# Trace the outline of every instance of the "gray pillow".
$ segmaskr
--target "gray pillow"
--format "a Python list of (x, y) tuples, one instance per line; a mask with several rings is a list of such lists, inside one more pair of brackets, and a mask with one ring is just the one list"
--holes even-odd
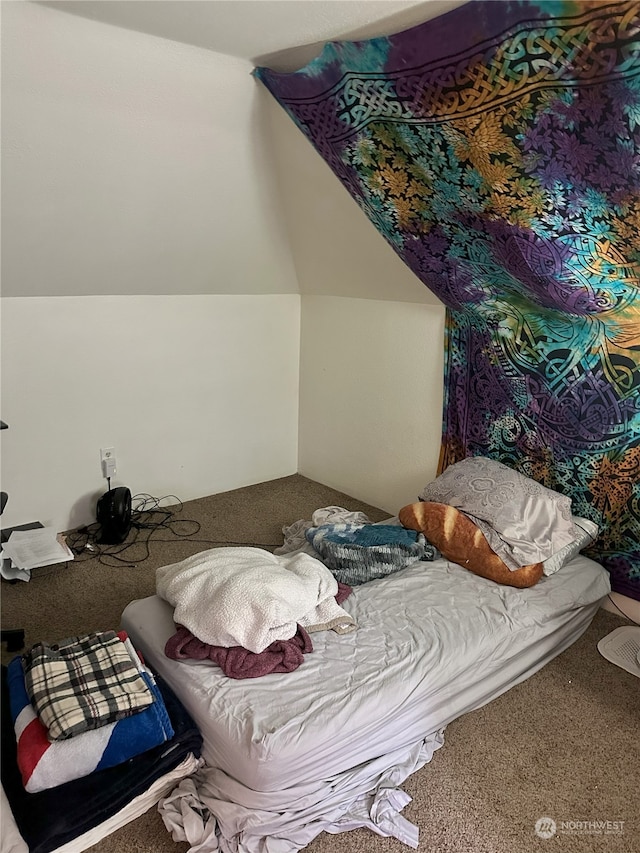
[(580, 532), (573, 524), (570, 499), (505, 465), (492, 459), (478, 456), (468, 458), (450, 466), (421, 492), (419, 499), (454, 506), (469, 517), (482, 531), (494, 552), (513, 570), (548, 559), (575, 541)]
[(548, 559), (543, 562), (543, 571), (544, 575), (548, 576), (556, 572), (572, 559), (584, 548), (593, 542), (597, 536), (598, 532), (598, 526), (591, 520), (574, 516), (572, 519), (575, 525), (579, 530), (579, 535), (573, 542), (554, 554)]

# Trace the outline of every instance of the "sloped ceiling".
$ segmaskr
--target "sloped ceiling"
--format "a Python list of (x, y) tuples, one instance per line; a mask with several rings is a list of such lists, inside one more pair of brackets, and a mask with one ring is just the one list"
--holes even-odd
[(458, 4), (460, 0), (338, 0), (42, 0), (41, 4), (98, 21), (246, 59), (257, 64), (267, 64), (279, 70), (290, 70), (309, 61), (318, 52), (325, 41), (340, 39), (363, 39), (396, 32), (442, 13)]
[[(268, 167), (247, 174), (255, 217), (269, 201), (273, 174), (278, 175), (278, 197), (283, 199), (282, 217), (268, 217), (277, 239), (269, 239), (272, 229), (262, 233), (271, 277), (254, 275), (252, 264), (260, 264), (260, 252), (246, 254), (244, 266), (237, 262), (236, 243), (242, 237), (215, 198), (236, 199), (236, 183), (220, 173), (221, 184), (206, 191), (219, 173), (214, 169), (194, 189), (195, 207), (169, 167), (167, 189), (151, 180), (168, 154), (155, 143), (143, 101), (132, 111), (127, 100), (125, 106), (158, 158), (143, 156), (136, 137), (135, 151), (130, 146), (128, 120), (104, 134), (100, 122), (111, 115), (107, 101), (113, 86), (128, 86), (127, 72), (134, 70), (133, 93), (159, 92), (164, 82), (139, 76), (133, 55), (124, 64), (119, 56), (101, 66), (103, 77), (90, 76), (90, 84), (100, 94), (99, 103), (85, 115), (75, 104), (75, 84), (69, 88), (67, 78), (54, 77), (53, 94), (44, 98), (49, 110), (40, 110), (40, 77), (34, 83), (36, 96), (27, 112), (36, 129), (52, 127), (60, 154), (54, 171), (49, 170), (49, 150), (57, 151), (47, 131), (40, 133), (42, 144), (29, 152), (29, 169), (18, 156), (11, 208), (17, 235), (26, 235), (13, 252), (16, 271), (12, 295), (92, 295), (98, 293), (255, 292), (295, 292), (414, 302), (440, 305), (377, 232), (290, 119), (267, 96), (244, 103), (239, 122), (246, 114), (264, 130), (266, 121), (278, 143)], [(63, 26), (89, 19), (108, 26), (189, 45), (243, 61), (287, 71), (300, 67), (320, 53), (326, 41), (369, 38), (401, 31), (461, 4), (458, 0), (210, 0), (12, 0), (33, 12), (54, 8), (54, 22), (71, 39), (85, 27)], [(187, 256), (191, 271), (177, 276), (158, 252), (148, 252), (148, 241), (156, 239), (154, 227), (167, 234), (167, 253), (177, 263)], [(76, 226), (75, 211), (87, 205), (104, 228), (94, 229), (92, 216), (82, 215), (78, 252), (68, 253), (63, 235)], [(224, 234), (215, 277), (207, 274), (211, 240), (198, 236), (216, 230), (216, 222)], [(119, 191), (149, 214), (126, 223), (115, 214)], [(148, 211), (148, 199), (173, 191), (180, 213), (159, 216), (161, 207)], [(286, 227), (296, 273), (287, 284), (287, 266), (278, 251)], [(109, 245), (128, 245), (130, 254), (121, 250), (118, 276), (111, 261), (96, 265), (96, 257), (111, 258)], [(50, 254), (24, 251), (41, 226)], [(70, 43), (72, 61), (68, 66), (71, 82), (87, 45)], [(49, 222), (49, 207), (38, 202), (41, 186), (58, 203), (54, 225)], [(54, 108), (60, 85), (70, 108), (61, 122)], [(194, 157), (204, 157), (206, 133), (192, 135)], [(27, 139), (17, 118), (2, 127), (18, 130), (17, 152)], [(251, 169), (266, 156), (266, 144), (251, 155)], [(107, 45), (117, 43), (122, 32), (104, 33)], [(34, 55), (46, 54), (45, 29)], [(109, 76), (118, 63), (122, 66), (115, 82)], [(64, 56), (64, 38), (54, 44)], [(131, 257), (138, 260), (145, 272), (142, 276)], [(21, 192), (23, 186), (34, 187), (31, 195)], [(24, 272), (25, 263), (31, 271), (28, 285)], [(321, 230), (325, 242), (315, 239)]]

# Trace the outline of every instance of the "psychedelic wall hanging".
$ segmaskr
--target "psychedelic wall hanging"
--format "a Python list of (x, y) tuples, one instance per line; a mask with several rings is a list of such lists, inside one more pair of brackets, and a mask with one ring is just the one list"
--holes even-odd
[(634, 3), (552, 2), (472, 2), (400, 34), (359, 42), (329, 43), (318, 58), (300, 71), (282, 74), (261, 67), (254, 72), (291, 116), (395, 251), (447, 307), (445, 389), (441, 468), (472, 454), (493, 457), (572, 498), (573, 513), (597, 521), (602, 533), (587, 553), (609, 569), (614, 590), (640, 598), (640, 4)]

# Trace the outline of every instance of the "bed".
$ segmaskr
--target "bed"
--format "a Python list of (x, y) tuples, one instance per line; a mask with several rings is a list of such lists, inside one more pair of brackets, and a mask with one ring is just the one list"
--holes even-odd
[(462, 714), (481, 707), (537, 671), (582, 636), (610, 587), (607, 571), (580, 553), (530, 588), (518, 589), (491, 582), (442, 557), (430, 562), (418, 561), (390, 575), (358, 586), (342, 605), (355, 619), (357, 631), (342, 636), (329, 631), (313, 634), (313, 650), (296, 671), (248, 680), (229, 679), (211, 662), (173, 661), (163, 654), (166, 642), (175, 631), (172, 607), (158, 595), (129, 603), (121, 623), (145, 657), (180, 697), (202, 732), (205, 766), (161, 803), (163, 818), (176, 839), (204, 845), (199, 850), (221, 850), (243, 853), (284, 853), (301, 849), (322, 831), (335, 833), (363, 826), (417, 847), (417, 829), (400, 815), (409, 798), (400, 788), (404, 779), (427, 763), (443, 743), (445, 726)]

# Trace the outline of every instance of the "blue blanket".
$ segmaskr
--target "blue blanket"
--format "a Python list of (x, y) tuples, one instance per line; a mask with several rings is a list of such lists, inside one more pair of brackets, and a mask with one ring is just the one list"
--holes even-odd
[(305, 535), (322, 560), (340, 582), (354, 586), (388, 575), (420, 560), (434, 560), (439, 554), (438, 550), (427, 542), (423, 534), (397, 525), (337, 523), (308, 528)]
[(158, 688), (146, 673), (141, 673), (155, 701), (141, 711), (93, 730), (81, 732), (66, 740), (50, 741), (46, 727), (36, 713), (29, 699), (21, 659), (19, 655), (11, 661), (8, 667), (8, 684), (11, 713), (17, 740), (17, 759), (25, 789), (31, 793), (42, 791), (121, 763), (171, 738), (174, 732)]
[(10, 711), (7, 683), (7, 667), (3, 666), (0, 695), (2, 703), (0, 718), (2, 734), (2, 746), (0, 753), (2, 783), (19, 830), (32, 853), (48, 853), (69, 842), (116, 814), (136, 797), (143, 793), (158, 779), (178, 766), (189, 753), (200, 756), (202, 738), (192, 719), (170, 688), (159, 676), (155, 677), (174, 731), (172, 739), (125, 762), (42, 792), (30, 794), (23, 787), (16, 759), (16, 739)]

